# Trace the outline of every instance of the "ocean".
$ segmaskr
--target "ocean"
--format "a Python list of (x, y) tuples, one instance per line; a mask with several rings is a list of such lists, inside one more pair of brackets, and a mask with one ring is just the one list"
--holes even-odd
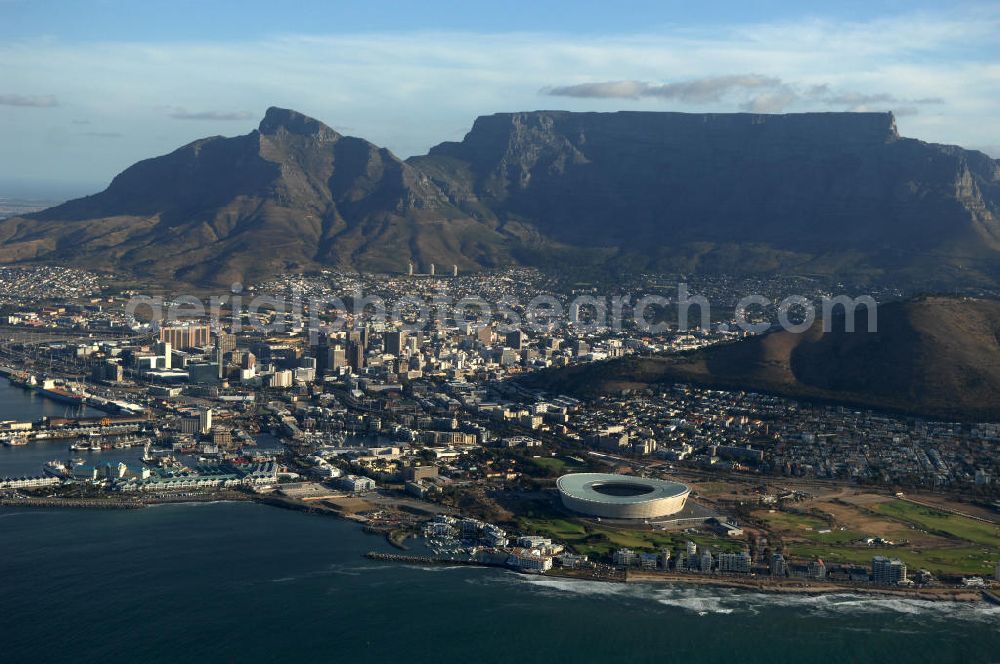
[(614, 584), (527, 576), (495, 569), (409, 566), (363, 559), (367, 550), (391, 550), (381, 537), (367, 535), (351, 522), (248, 503), (163, 505), (135, 511), (100, 511), (0, 508), (0, 661), (134, 662), (223, 661), (260, 662), (677, 662), (1000, 662), (1000, 606), (841, 596), (782, 596), (719, 588)]

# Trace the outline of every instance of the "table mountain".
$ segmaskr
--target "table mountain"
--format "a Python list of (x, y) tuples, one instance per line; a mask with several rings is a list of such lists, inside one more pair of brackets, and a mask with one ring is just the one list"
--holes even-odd
[(530, 112), (480, 116), (463, 141), (438, 144), (426, 155), (402, 160), (362, 139), (343, 136), (321, 123), (290, 110), (270, 108), (257, 131), (236, 138), (205, 138), (164, 156), (140, 162), (117, 176), (106, 191), (38, 213), (0, 221), (0, 262), (52, 260), (187, 281), (219, 283), (323, 266), (351, 269), (402, 271), (408, 261), (474, 269), (512, 263), (601, 262), (664, 270), (843, 274), (901, 278), (943, 285), (1000, 283), (1000, 164), (982, 153), (900, 137), (890, 113), (723, 114)]

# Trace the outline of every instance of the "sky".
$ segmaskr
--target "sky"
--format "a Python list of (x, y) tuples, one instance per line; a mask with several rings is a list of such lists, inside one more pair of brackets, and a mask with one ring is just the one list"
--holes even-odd
[(254, 129), (268, 106), (293, 108), (321, 120), (342, 133), (363, 137), (406, 158), (445, 140), (460, 140), (479, 114), (542, 109), (713, 112), (894, 111), (902, 135), (977, 149), (1000, 158), (1000, 2), (931, 3), (918, 1), (762, 2), (645, 2), (573, 0), (491, 3), (433, 1), (244, 1), (0, 0), (0, 196), (57, 198), (92, 193), (105, 187), (114, 175), (138, 160), (162, 154), (203, 136), (244, 134)]

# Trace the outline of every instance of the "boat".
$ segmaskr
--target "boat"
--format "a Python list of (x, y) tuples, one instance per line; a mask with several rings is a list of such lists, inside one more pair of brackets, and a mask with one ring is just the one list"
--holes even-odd
[(56, 460), (46, 462), (43, 466), (43, 472), (47, 475), (60, 478), (68, 476), (70, 472), (69, 467), (63, 462)]

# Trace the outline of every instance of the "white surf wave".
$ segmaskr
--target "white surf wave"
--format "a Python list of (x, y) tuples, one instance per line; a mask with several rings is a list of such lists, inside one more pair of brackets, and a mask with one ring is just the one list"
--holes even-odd
[(818, 594), (814, 595), (800, 594), (763, 593), (744, 590), (679, 584), (666, 587), (648, 584), (627, 584), (525, 575), (512, 573), (492, 578), (505, 582), (525, 585), (535, 591), (555, 595), (591, 596), (597, 598), (616, 598), (622, 601), (650, 601), (663, 607), (679, 609), (700, 615), (719, 614), (755, 614), (767, 609), (786, 608), (821, 617), (849, 614), (857, 615), (870, 614), (894, 615), (902, 617), (919, 615), (921, 619), (962, 620), (997, 623), (1000, 619), (1000, 606), (979, 602), (937, 601), (914, 598), (872, 596), (854, 593)]

